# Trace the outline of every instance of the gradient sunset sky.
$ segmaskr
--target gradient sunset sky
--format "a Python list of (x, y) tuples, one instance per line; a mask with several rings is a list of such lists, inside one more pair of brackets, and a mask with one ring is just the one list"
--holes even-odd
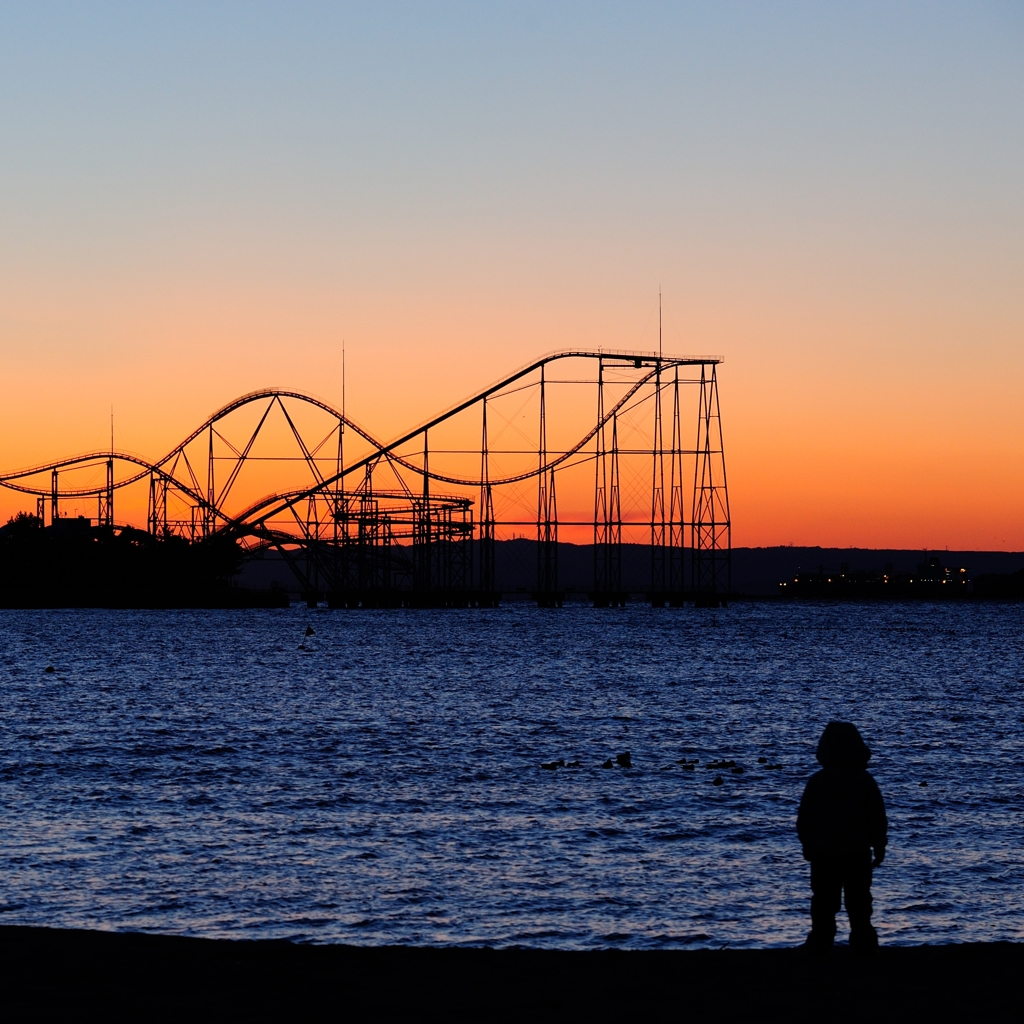
[[(236, 394), (272, 384), (313, 392), (340, 406), (342, 337), (347, 343), (348, 411), (386, 438), (540, 353), (562, 347), (656, 348), (658, 289), (664, 290), (665, 351), (723, 354), (720, 382), (736, 545), (803, 544), (1024, 550), (1024, 7), (1017, 3), (346, 5), (339, 4), (0, 4), (0, 466), (7, 470), (108, 444), (111, 404), (120, 446), (155, 458)], [(2, 517), (32, 503), (0, 491)]]

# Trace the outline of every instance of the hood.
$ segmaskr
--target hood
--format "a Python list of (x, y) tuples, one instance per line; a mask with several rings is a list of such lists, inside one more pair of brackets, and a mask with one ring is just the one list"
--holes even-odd
[(849, 722), (831, 721), (827, 725), (818, 743), (816, 757), (819, 763), (825, 768), (865, 768), (871, 756), (870, 750), (863, 740), (856, 726)]

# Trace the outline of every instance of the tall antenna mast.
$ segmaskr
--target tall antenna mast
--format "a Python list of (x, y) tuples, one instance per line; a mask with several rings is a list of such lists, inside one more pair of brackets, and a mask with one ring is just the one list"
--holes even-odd
[(112, 456), (114, 453), (114, 420), (113, 407), (111, 404), (110, 421), (110, 450)]
[(659, 361), (662, 356), (662, 294), (661, 287), (659, 284)]
[[(338, 440), (336, 470), (334, 527), (335, 541), (337, 541), (339, 524), (338, 519), (341, 513), (341, 498), (344, 491), (344, 480), (341, 474), (344, 467), (344, 459), (343, 438), (345, 426), (345, 340), (343, 337), (342, 342), (342, 414), (338, 428)], [(344, 525), (344, 530), (347, 538), (348, 525)]]

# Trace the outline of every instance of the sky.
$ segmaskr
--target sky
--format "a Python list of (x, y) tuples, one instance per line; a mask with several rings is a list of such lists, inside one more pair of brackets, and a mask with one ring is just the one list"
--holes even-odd
[[(391, 437), (538, 354), (563, 347), (657, 348), (658, 292), (663, 291), (665, 351), (722, 355), (720, 386), (735, 543), (1024, 550), (1024, 7), (1016, 3), (347, 5), (178, 3), (0, 4), (0, 461), (5, 470), (107, 445), (113, 406), (118, 446), (156, 458), (234, 396), (263, 386), (293, 387), (341, 404), (341, 340), (346, 346), (348, 411), (380, 437)], [(0, 491), (0, 517), (27, 506), (25, 498)]]

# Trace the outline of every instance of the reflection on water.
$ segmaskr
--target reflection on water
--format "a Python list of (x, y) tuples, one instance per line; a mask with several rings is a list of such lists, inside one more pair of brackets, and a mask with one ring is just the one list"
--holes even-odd
[[(871, 765), (890, 807), (891, 847), (874, 886), (882, 942), (1024, 939), (1024, 772), (1024, 608), (1013, 606), (778, 606), (765, 604), (716, 611), (510, 607), (481, 611), (0, 612), (0, 921), (322, 941), (522, 944), (566, 947), (794, 944), (806, 934), (809, 888), (794, 829), (796, 807), (822, 725), (832, 716), (855, 720), (876, 754)], [(633, 768), (613, 762), (628, 749)], [(706, 763), (733, 760), (740, 772)], [(540, 767), (561, 760), (580, 767)]]

